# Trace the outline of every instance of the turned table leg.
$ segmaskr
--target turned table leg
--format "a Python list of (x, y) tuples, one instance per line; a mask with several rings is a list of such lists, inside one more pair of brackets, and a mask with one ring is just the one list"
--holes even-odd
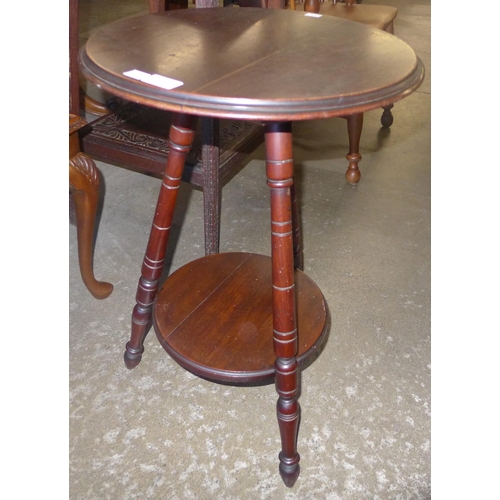
[(174, 114), (169, 134), (170, 150), (156, 208), (136, 295), (136, 305), (133, 310), (131, 337), (127, 344), (124, 359), (127, 368), (131, 369), (139, 364), (144, 350), (143, 343), (151, 320), (153, 303), (158, 289), (159, 281), (163, 270), (165, 254), (177, 196), (186, 157), (192, 145), (194, 137), (194, 118), (188, 115), (180, 114)]
[(363, 113), (357, 113), (346, 117), (347, 121), (348, 134), (349, 138), (349, 152), (346, 157), (349, 162), (349, 165), (345, 175), (346, 179), (348, 183), (354, 185), (358, 183), (361, 177), (361, 175), (358, 164), (362, 157), (359, 152), (359, 146), (363, 123)]
[(271, 229), (272, 257), (273, 309), (273, 343), (276, 356), (275, 369), (275, 385), (279, 396), (277, 404), (277, 416), (281, 437), (282, 449), (279, 455), (280, 465), (280, 474), (286, 486), (291, 487), (297, 479), (300, 471), (299, 463), (300, 457), (297, 451), (297, 439), (300, 411), (298, 400), (298, 366), (296, 357), (298, 348), (296, 320), (294, 274), (293, 235), (291, 189), (293, 181), (292, 135), (290, 122), (266, 123), (265, 132), (267, 180), (271, 193)]

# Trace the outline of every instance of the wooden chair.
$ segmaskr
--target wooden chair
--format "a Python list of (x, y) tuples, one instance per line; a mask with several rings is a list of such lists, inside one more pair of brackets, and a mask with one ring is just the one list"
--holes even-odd
[(87, 288), (96, 299), (103, 299), (109, 296), (113, 290), (113, 284), (97, 281), (93, 274), (92, 258), (93, 240), (99, 193), (99, 174), (94, 161), (80, 151), (78, 132), (87, 122), (77, 115), (69, 114), (69, 187), (73, 197), (75, 207), (77, 232), (79, 264), (82, 278)]
[[(364, 24), (394, 34), (394, 21), (399, 11), (394, 7), (379, 5), (357, 4), (355, 0), (345, 0), (345, 3), (340, 3), (336, 0), (331, 0), (327, 2), (323, 0), (299, 0), (304, 6), (305, 12), (317, 13), (337, 17)], [(354, 185), (360, 180), (361, 176), (358, 165), (362, 157), (359, 152), (359, 145), (363, 123), (363, 113), (344, 117), (347, 121), (349, 138), (349, 152), (346, 157), (350, 163), (346, 173), (346, 181)], [(393, 104), (383, 107), (381, 122), (383, 128), (389, 128), (393, 122), (393, 116), (391, 111)], [(295, 10), (295, 0), (290, 0), (290, 10)]]
[(93, 245), (95, 225), (99, 195), (99, 173), (93, 160), (81, 151), (79, 136), (79, 131), (88, 123), (79, 114), (81, 105), (85, 104), (97, 113), (101, 113), (105, 110), (99, 103), (91, 99), (86, 99), (80, 90), (78, 78), (78, 68), (76, 58), (71, 55), (78, 50), (78, 36), (77, 31), (71, 29), (71, 22), (75, 20), (75, 14), (77, 14), (77, 2), (70, 1), (70, 23), (69, 100), (69, 190), (72, 197), (74, 212), (76, 219), (79, 265), (81, 274), (86, 287), (95, 298), (103, 299), (109, 296), (113, 290), (113, 284), (97, 281), (93, 271)]
[[(318, 13), (325, 15), (330, 15), (365, 24), (394, 34), (394, 20), (397, 15), (397, 8), (375, 5), (357, 5), (355, 0), (345, 0), (345, 4), (332, 0), (326, 4), (323, 0), (299, 0), (304, 6), (305, 12)], [(349, 151), (346, 157), (349, 163), (346, 173), (346, 179), (349, 184), (355, 185), (359, 182), (361, 175), (358, 164), (362, 158), (359, 147), (363, 123), (363, 113), (342, 117), (347, 120), (347, 125), (349, 140)], [(224, 0), (224, 7), (236, 3), (241, 7), (288, 8), (296, 10), (296, 0)], [(382, 126), (389, 129), (393, 122), (391, 110), (393, 105), (385, 106), (381, 120)]]
[[(222, 187), (250, 153), (264, 141), (263, 125), (244, 121), (211, 119), (198, 119), (198, 131), (193, 147), (189, 153), (183, 175), (183, 180), (203, 191), (204, 210), (205, 254), (218, 253), (219, 249), (221, 191)], [(171, 114), (167, 112), (128, 102), (107, 110), (106, 114), (91, 122), (80, 130), (82, 151), (91, 157), (107, 163), (126, 168), (159, 178), (163, 175), (169, 151), (168, 136)], [(70, 52), (70, 60), (77, 61), (78, 47), (78, 0), (70, 0), (70, 6), (74, 7), (70, 13), (70, 38), (76, 39)], [(187, 8), (187, 0), (148, 0), (149, 12), (154, 13), (174, 8)], [(218, 0), (198, 0), (197, 6), (218, 6)]]

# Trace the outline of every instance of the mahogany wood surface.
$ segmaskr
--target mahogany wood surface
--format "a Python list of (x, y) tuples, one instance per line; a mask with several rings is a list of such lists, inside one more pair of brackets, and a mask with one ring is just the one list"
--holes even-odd
[[(257, 382), (273, 378), (276, 356), (273, 349), (273, 317), (271, 259), (267, 256), (248, 253), (223, 253), (197, 259), (173, 273), (158, 292), (154, 308), (154, 328), (160, 343), (185, 368), (202, 377), (220, 382), (239, 383)], [(315, 356), (319, 350), (320, 341), (326, 339), (326, 306), (322, 295), (316, 284), (303, 272), (295, 270), (297, 306), (297, 318), (299, 335), (297, 356), (299, 364), (307, 361), (308, 356)]]

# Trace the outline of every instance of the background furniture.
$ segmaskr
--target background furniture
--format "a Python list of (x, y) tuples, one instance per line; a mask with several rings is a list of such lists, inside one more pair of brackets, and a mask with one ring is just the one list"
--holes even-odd
[[(398, 11), (395, 7), (373, 4), (362, 4), (354, 0), (346, 0), (341, 3), (337, 0), (300, 0), (304, 5), (304, 10), (308, 12), (319, 13), (323, 15), (329, 15), (352, 21), (357, 22), (394, 34), (394, 21), (397, 15)], [(389, 128), (393, 122), (393, 117), (391, 111), (393, 104), (383, 107), (384, 111), (381, 118), (381, 123), (384, 128)], [(295, 0), (289, 0), (294, 4)]]
[(99, 196), (99, 174), (93, 160), (80, 151), (78, 135), (78, 131), (85, 125), (86, 121), (78, 116), (69, 114), (69, 185), (74, 201), (76, 215), (79, 263), (82, 278), (87, 288), (96, 299), (103, 299), (109, 296), (113, 290), (113, 284), (97, 281), (94, 276), (92, 261), (92, 256), (94, 228)]
[[(304, 5), (304, 11), (332, 16), (364, 24), (394, 34), (394, 20), (397, 15), (397, 9), (389, 6), (369, 4), (358, 5), (355, 0), (345, 0), (345, 3), (341, 3), (336, 0), (300, 0)], [(359, 150), (359, 146), (363, 123), (363, 114), (344, 116), (347, 120), (349, 140), (349, 152), (346, 157), (350, 163), (345, 176), (348, 183), (355, 185), (361, 177), (358, 164), (362, 157)], [(393, 116), (391, 111), (393, 103), (383, 107), (383, 113), (381, 119), (381, 123), (384, 128), (389, 128), (393, 122)], [(290, 10), (296, 10), (295, 0), (290, 0)], [(350, 43), (347, 38), (346, 43)]]
[[(394, 34), (394, 20), (397, 15), (397, 8), (379, 5), (357, 5), (355, 0), (347, 0), (343, 3), (339, 3), (335, 0), (327, 2), (323, 0), (300, 0), (306, 12), (318, 13), (361, 23)], [(362, 158), (359, 147), (363, 124), (363, 113), (344, 116), (347, 121), (347, 125), (349, 141), (349, 151), (346, 157), (349, 163), (346, 173), (346, 181), (353, 185), (357, 184), (361, 177), (359, 163)], [(238, 6), (243, 7), (287, 8), (286, 0), (237, 0)], [(381, 118), (382, 127), (388, 128), (393, 124), (393, 117), (391, 111), (393, 103), (383, 107), (384, 111)], [(292, 10), (296, 10), (296, 0), (288, 0), (288, 7)], [(224, 5), (227, 6), (237, 1), (224, 0)], [(348, 38), (345, 43), (349, 43)]]

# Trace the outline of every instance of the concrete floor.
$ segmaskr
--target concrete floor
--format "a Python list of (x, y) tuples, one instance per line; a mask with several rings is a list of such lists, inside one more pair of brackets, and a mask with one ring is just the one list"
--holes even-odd
[[(430, 344), (430, 128), (430, 0), (386, 0), (399, 8), (395, 33), (413, 47), (427, 68), (426, 80), (417, 92), (394, 106), (394, 123), (389, 133), (380, 129), (380, 111), (366, 113), (362, 139), (362, 181), (354, 188), (344, 181), (348, 143), (345, 120), (333, 119), (294, 124), (294, 152), (301, 207), (305, 269), (323, 291), (332, 315), (329, 340), (320, 357), (302, 373), (302, 416), (298, 444), (301, 457), (301, 474), (293, 489), (286, 489), (278, 474), (279, 435), (275, 415), (276, 392), (273, 385), (245, 388), (217, 385), (195, 377), (176, 364), (159, 345), (153, 331), (147, 336), (143, 360), (132, 372), (126, 369), (121, 358), (129, 335), (131, 311), (160, 181), (99, 162), (105, 194), (96, 241), (94, 263), (96, 277), (114, 283), (114, 293), (102, 302), (90, 296), (79, 275), (75, 227), (70, 226), (69, 305), (70, 432), (69, 441), (70, 496), (71, 500), (136, 499), (371, 499), (426, 499), (431, 497), (430, 438), (431, 383)], [(269, 213), (263, 147), (254, 152), (245, 166), (223, 189), (221, 236), (221, 251), (244, 251), (269, 254)], [(168, 261), (170, 272), (203, 254), (203, 226), (202, 193), (182, 184)], [(93, 28), (123, 16), (148, 10), (146, 0), (80, 0), (82, 41)]]

